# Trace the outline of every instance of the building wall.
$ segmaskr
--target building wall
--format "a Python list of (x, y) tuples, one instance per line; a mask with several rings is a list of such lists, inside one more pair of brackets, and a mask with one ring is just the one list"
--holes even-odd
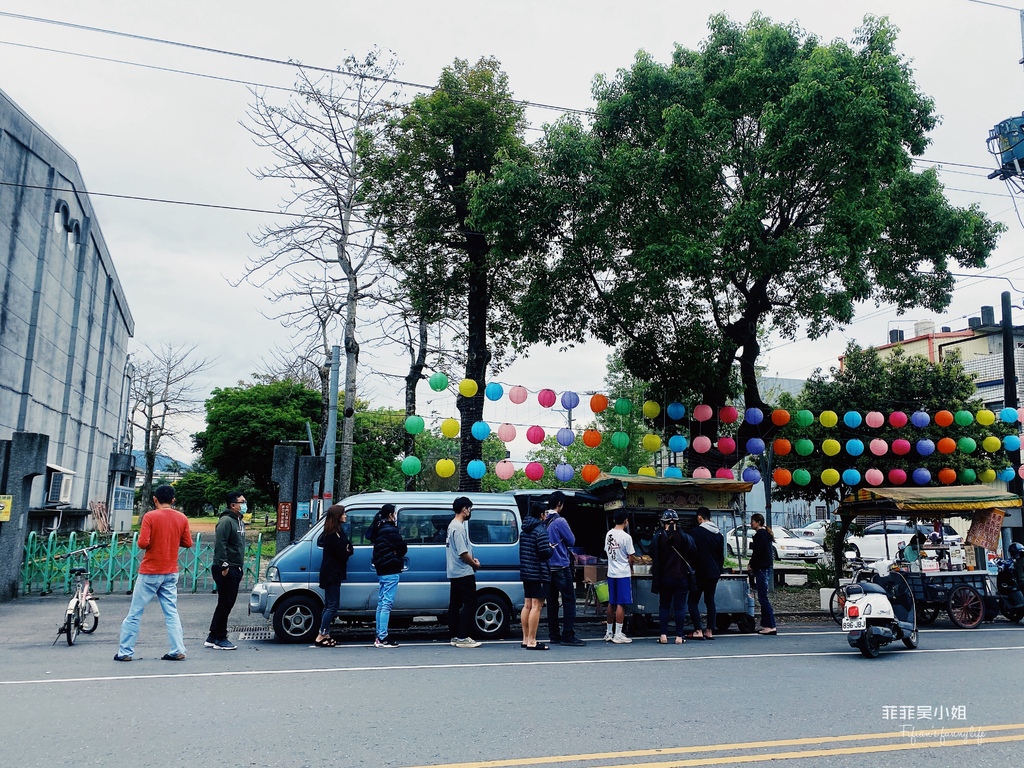
[[(86, 509), (106, 503), (110, 454), (119, 448), (119, 435), (124, 431), (122, 404), (127, 345), (135, 325), (75, 160), (0, 90), (0, 406), (0, 439), (7, 439), (16, 431), (44, 433), (50, 437), (48, 461), (75, 471), (71, 506)], [(31, 505), (42, 506), (45, 480), (38, 477), (33, 487)]]

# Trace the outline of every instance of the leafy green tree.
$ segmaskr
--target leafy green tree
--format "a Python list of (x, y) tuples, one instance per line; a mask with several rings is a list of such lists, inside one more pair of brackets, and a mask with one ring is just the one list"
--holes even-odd
[(189, 516), (197, 516), (202, 515), (208, 506), (216, 510), (224, 501), (225, 494), (234, 490), (234, 486), (221, 480), (219, 476), (213, 473), (199, 469), (192, 469), (181, 476), (174, 484), (177, 506)]

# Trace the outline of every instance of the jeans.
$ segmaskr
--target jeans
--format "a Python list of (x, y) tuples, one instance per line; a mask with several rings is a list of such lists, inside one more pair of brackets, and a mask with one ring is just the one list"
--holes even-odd
[(451, 637), (467, 638), (471, 635), (476, 604), (476, 593), (475, 574), (450, 579), (450, 599), (448, 617), (449, 633)]
[(329, 635), (329, 630), (340, 604), (340, 583), (323, 587), (325, 598), (325, 604), (323, 609), (319, 633), (322, 637)]
[(390, 574), (378, 576), (379, 586), (378, 599), (376, 611), (376, 637), (382, 641), (387, 637), (390, 614), (400, 578), (400, 574)]
[(689, 595), (689, 610), (695, 631), (703, 631), (704, 627), (699, 607), (700, 598), (703, 594), (707, 615), (707, 628), (713, 631), (716, 626), (717, 613), (715, 599), (715, 594), (719, 577), (702, 578), (697, 577)]
[(776, 623), (773, 608), (769, 600), (768, 593), (768, 588), (770, 577), (770, 570), (768, 569), (754, 571), (758, 598), (761, 610), (761, 624), (762, 628), (776, 628)]
[(227, 621), (237, 597), (242, 576), (242, 569), (235, 566), (229, 566), (227, 575), (222, 575), (222, 569), (218, 564), (211, 568), (214, 581), (217, 587), (218, 601), (210, 624), (209, 635), (213, 640), (227, 640)]
[[(574, 638), (575, 634), (574, 626), (576, 614), (576, 596), (575, 592), (574, 573), (572, 567), (552, 567), (551, 572), (551, 579), (547, 602), (547, 619), (550, 642), (560, 642), (563, 638), (567, 640)], [(563, 625), (560, 630), (558, 615), (559, 595), (561, 597), (563, 614)]]
[(687, 597), (689, 589), (689, 580), (666, 577), (660, 580), (659, 601), (659, 626), (661, 635), (668, 635), (668, 629), (670, 612), (674, 612), (676, 635), (680, 637), (683, 635), (687, 609)]
[(118, 654), (122, 656), (133, 657), (141, 618), (145, 606), (156, 596), (163, 612), (170, 645), (170, 654), (184, 654), (186, 650), (184, 643), (182, 626), (176, 605), (178, 573), (169, 574), (138, 574), (133, 591), (131, 604), (128, 614), (122, 622)]

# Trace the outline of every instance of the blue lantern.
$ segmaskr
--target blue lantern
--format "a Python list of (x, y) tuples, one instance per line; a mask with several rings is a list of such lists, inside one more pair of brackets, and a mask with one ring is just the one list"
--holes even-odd
[(934, 453), (935, 449), (935, 445), (933, 441), (928, 439), (917, 440), (916, 447), (917, 453), (921, 456), (928, 456)]
[(685, 451), (688, 446), (688, 442), (685, 436), (679, 435), (674, 435), (669, 438), (668, 445), (670, 451), (677, 453)]
[(567, 410), (571, 410), (577, 407), (580, 401), (578, 394), (572, 391), (566, 391), (561, 396), (560, 402), (563, 408)]
[(861, 480), (861, 474), (858, 470), (850, 468), (843, 471), (842, 478), (843, 483), (849, 486), (854, 486), (859, 484)]
[(745, 423), (756, 425), (762, 423), (764, 416), (763, 412), (758, 408), (752, 408), (754, 407), (746, 409), (744, 416)]
[(667, 414), (670, 419), (675, 420), (680, 420), (685, 416), (686, 412), (685, 406), (678, 402), (672, 402), (667, 407)]
[(558, 430), (556, 437), (558, 443), (563, 447), (567, 447), (573, 444), (575, 438), (575, 434), (573, 430), (567, 427), (563, 427)]
[(676, 466), (669, 466), (664, 469), (663, 474), (664, 477), (669, 478), (681, 479), (683, 476), (682, 470)]
[(762, 454), (765, 449), (765, 442), (760, 438), (755, 437), (747, 440), (746, 443), (746, 447), (747, 453), (755, 455)]
[(911, 423), (914, 427), (921, 428), (927, 427), (930, 422), (930, 418), (928, 413), (922, 410), (919, 410), (912, 413), (910, 419)]
[(845, 425), (850, 428), (858, 428), (862, 422), (862, 417), (860, 413), (855, 411), (849, 411), (844, 414), (843, 419)]
[(912, 476), (913, 481), (918, 485), (927, 485), (931, 480), (931, 474), (929, 470), (922, 467), (914, 469)]
[[(484, 421), (476, 421), (471, 428), (471, 433), (473, 437), (479, 441), (485, 441), (491, 432), (491, 430), (488, 423)], [(469, 471), (467, 466), (467, 472)]]
[(1018, 420), (1018, 414), (1015, 408), (1004, 407), (999, 414), (1000, 418), (1004, 423), (1013, 424)]
[(1018, 451), (1021, 447), (1021, 440), (1019, 436), (1010, 434), (1004, 437), (1003, 440), (1003, 446), (1006, 451)]
[(470, 461), (467, 465), (466, 470), (469, 477), (473, 479), (481, 479), (486, 473), (486, 465), (484, 461), (477, 459)]
[(744, 482), (757, 483), (761, 480), (761, 473), (756, 467), (746, 467), (742, 473), (742, 478)]
[(997, 475), (997, 479), (1002, 482), (1009, 482), (1013, 480), (1015, 476), (1014, 471), (1012, 467), (1007, 467), (998, 471)]
[(554, 474), (556, 479), (560, 482), (568, 482), (572, 480), (575, 474), (574, 468), (569, 463), (560, 463), (556, 465)]
[(859, 456), (863, 454), (865, 447), (863, 442), (859, 439), (852, 439), (847, 441), (846, 446), (846, 452), (851, 456)]
[(486, 399), (493, 401), (497, 401), (501, 399), (504, 393), (502, 385), (496, 382), (491, 382), (486, 385), (485, 394)]

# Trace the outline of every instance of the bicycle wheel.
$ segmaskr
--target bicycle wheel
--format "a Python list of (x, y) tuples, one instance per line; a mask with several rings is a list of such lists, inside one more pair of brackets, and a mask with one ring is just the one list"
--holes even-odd
[(81, 626), (81, 615), (80, 602), (76, 602), (73, 609), (66, 617), (65, 628), (66, 639), (69, 646), (73, 646), (78, 637)]
[(86, 600), (82, 602), (81, 621), (80, 629), (82, 633), (89, 634), (93, 633), (96, 629), (98, 625), (98, 616), (95, 609), (95, 605), (92, 600)]
[(836, 624), (841, 626), (843, 617), (844, 609), (843, 603), (844, 597), (841, 590), (834, 589), (830, 597), (829, 604), (829, 612), (832, 619)]

